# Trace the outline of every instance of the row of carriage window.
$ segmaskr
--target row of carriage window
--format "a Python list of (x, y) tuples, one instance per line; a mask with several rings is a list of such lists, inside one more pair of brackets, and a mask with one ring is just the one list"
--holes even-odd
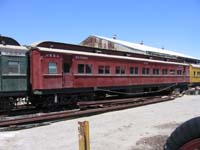
[[(168, 71), (170, 75), (180, 75), (184, 74), (182, 70), (177, 70), (177, 72), (173, 69), (167, 70), (169, 69), (165, 69), (153, 68), (152, 73), (154, 75), (160, 75), (160, 74), (164, 75), (168, 75)], [(8, 68), (6, 69), (9, 75), (10, 74), (19, 74), (20, 72), (20, 63), (17, 61), (8, 61)], [(90, 64), (78, 64), (78, 74), (92, 74), (92, 65)], [(102, 75), (105, 74), (110, 74), (110, 66), (106, 65), (99, 65), (98, 68), (98, 74)], [(48, 74), (57, 74), (57, 63), (51, 62), (49, 62), (48, 65)], [(126, 73), (126, 68), (121, 66), (116, 66), (115, 69), (115, 74), (120, 75), (125, 75)], [(130, 67), (129, 72), (132, 75), (138, 75), (139, 73), (139, 68), (137, 67)], [(70, 64), (68, 63), (64, 63), (63, 66), (63, 72), (65, 73), (69, 73), (70, 71)], [(142, 75), (149, 75), (150, 73), (150, 68), (144, 67), (142, 69)], [(194, 77), (200, 77), (200, 71), (194, 71), (193, 74)]]
[[(177, 70), (177, 72), (173, 69), (171, 69), (168, 71), (168, 69), (162, 69), (162, 70), (158, 68), (153, 68), (152, 73), (154, 75), (160, 75), (160, 74), (164, 75), (168, 75), (168, 72), (171, 75), (176, 75), (174, 74), (180, 75), (184, 74), (182, 70)], [(18, 61), (9, 61), (7, 70), (9, 74), (19, 74), (20, 72), (20, 65)], [(81, 74), (92, 74), (92, 65), (90, 64), (78, 64), (78, 73)], [(49, 62), (48, 67), (48, 74), (57, 74), (57, 63), (51, 62)], [(98, 74), (110, 74), (110, 66), (105, 65), (106, 66), (102, 65), (98, 66)], [(126, 74), (126, 68), (121, 66), (116, 66), (115, 69), (115, 74), (121, 75)], [(132, 75), (138, 75), (139, 73), (139, 68), (137, 67), (130, 67), (129, 72)], [(63, 72), (65, 73), (69, 73), (70, 71), (70, 64), (68, 63), (64, 63), (63, 66)], [(150, 73), (150, 68), (147, 68), (143, 67), (142, 70), (142, 75), (149, 75)], [(194, 71), (193, 74), (194, 77), (200, 77), (200, 72), (198, 71)]]
[[(178, 70), (170, 69), (171, 70), (165, 69), (153, 68), (152, 70), (152, 74), (155, 75), (182, 75), (184, 74), (182, 70)], [(92, 64), (78, 64), (77, 69), (77, 73), (80, 74), (91, 74), (93, 73)], [(98, 68), (98, 74), (101, 75), (107, 75), (111, 74), (111, 67), (107, 65), (99, 65)], [(115, 69), (115, 74), (118, 75), (124, 75), (128, 72), (125, 67), (120, 66), (116, 66)], [(49, 63), (48, 69), (48, 73), (51, 74), (57, 74), (57, 64), (55, 63)], [(139, 73), (139, 68), (137, 67), (130, 67), (129, 70), (130, 75), (138, 75)], [(147, 67), (143, 67), (141, 71), (142, 75), (150, 75), (150, 71), (151, 69)], [(63, 72), (65, 73), (69, 73), (70, 71), (70, 64), (66, 63), (64, 63), (63, 66)]]
[[(86, 64), (78, 64), (78, 73), (81, 74), (92, 74), (92, 65)], [(102, 65), (98, 66), (98, 74), (110, 74), (110, 66), (105, 66)], [(120, 66), (116, 66), (115, 69), (115, 74), (120, 75), (125, 75), (127, 70), (126, 69), (125, 67)], [(153, 68), (153, 75), (160, 75), (162, 71), (162, 75), (167, 75), (168, 73), (168, 69), (164, 69), (160, 70), (159, 68)], [(138, 75), (139, 73), (139, 68), (137, 67), (130, 67), (129, 72), (132, 75)], [(142, 75), (149, 75), (150, 73), (150, 68), (147, 68), (143, 67), (142, 70)], [(176, 74), (174, 69), (170, 69), (169, 72), (170, 75), (174, 75)], [(177, 70), (177, 75), (182, 75), (183, 73), (183, 71), (181, 70)]]

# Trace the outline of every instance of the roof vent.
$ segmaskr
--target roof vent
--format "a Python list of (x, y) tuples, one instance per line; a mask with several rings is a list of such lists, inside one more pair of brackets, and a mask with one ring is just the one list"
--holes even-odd
[(117, 35), (115, 33), (113, 36), (113, 39), (116, 39), (117, 37)]
[(3, 39), (1, 42), (1, 44), (6, 45), (6, 43)]
[(143, 39), (140, 43), (141, 45), (145, 44), (143, 42)]
[(102, 53), (102, 51), (100, 50), (95, 49), (94, 52), (97, 53)]
[(130, 57), (132, 55), (128, 53), (127, 53), (124, 55)]

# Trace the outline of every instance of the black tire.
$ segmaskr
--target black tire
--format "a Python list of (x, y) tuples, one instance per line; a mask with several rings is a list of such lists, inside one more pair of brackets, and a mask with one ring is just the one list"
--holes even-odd
[(167, 140), (164, 146), (164, 150), (178, 150), (186, 143), (194, 139), (199, 138), (200, 138), (200, 117), (196, 117), (196, 118), (191, 119), (185, 122), (178, 127), (172, 132), (170, 136)]

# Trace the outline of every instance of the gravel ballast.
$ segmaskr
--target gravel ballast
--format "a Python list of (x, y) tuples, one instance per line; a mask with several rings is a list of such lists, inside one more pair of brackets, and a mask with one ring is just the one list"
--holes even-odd
[(106, 113), (98, 115), (65, 121), (55, 123), (45, 126), (38, 127), (30, 129), (15, 131), (4, 132), (0, 132), (0, 150), (70, 150), (78, 150), (78, 121), (82, 121), (87, 120), (90, 124), (90, 130), (91, 150), (138, 150), (162, 150), (162, 147), (166, 139), (170, 134), (178, 125), (187, 120), (197, 116), (200, 116), (200, 112), (199, 108), (200, 104), (200, 96), (184, 96), (175, 100), (146, 106), (113, 112)]

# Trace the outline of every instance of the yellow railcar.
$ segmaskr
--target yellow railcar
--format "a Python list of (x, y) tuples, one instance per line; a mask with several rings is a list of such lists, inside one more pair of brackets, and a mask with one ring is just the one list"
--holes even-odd
[(190, 83), (193, 84), (199, 84), (200, 86), (200, 65), (195, 64), (191, 64), (190, 67)]

